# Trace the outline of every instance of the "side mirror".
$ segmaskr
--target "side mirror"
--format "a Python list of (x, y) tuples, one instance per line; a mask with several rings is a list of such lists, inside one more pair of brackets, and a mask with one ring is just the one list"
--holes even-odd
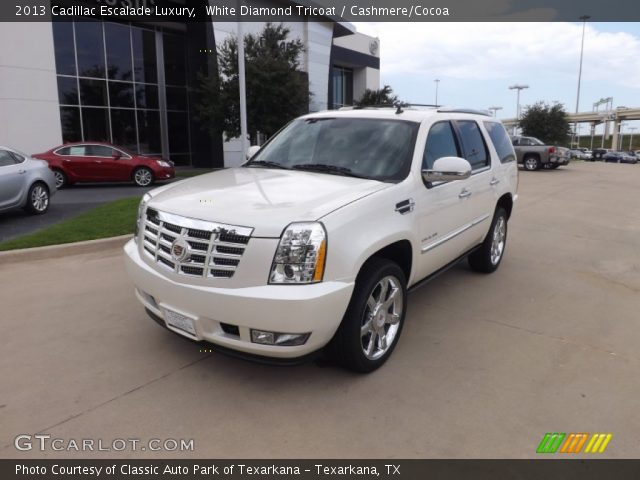
[(248, 148), (246, 156), (246, 159), (249, 160), (259, 151), (261, 147), (256, 145), (253, 145)]
[(122, 155), (119, 151), (115, 150), (113, 150), (112, 154), (112, 158), (115, 160), (121, 159)]
[(443, 157), (436, 160), (433, 165), (432, 169), (424, 170), (422, 172), (423, 179), (428, 182), (447, 182), (469, 178), (471, 174), (471, 165), (467, 160), (457, 157)]

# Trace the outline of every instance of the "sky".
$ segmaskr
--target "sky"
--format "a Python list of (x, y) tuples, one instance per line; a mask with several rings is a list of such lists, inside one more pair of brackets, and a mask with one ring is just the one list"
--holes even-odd
[[(574, 113), (576, 106), (582, 23), (543, 22), (533, 23), (500, 22), (496, 23), (388, 23), (355, 23), (357, 31), (380, 38), (381, 72), (381, 85), (390, 85), (403, 101), (428, 104), (435, 103), (436, 78), (438, 82), (438, 104), (485, 109), (495, 105), (503, 107), (498, 113), (498, 118), (514, 118), (516, 113), (516, 91), (507, 89), (512, 84), (527, 84), (529, 88), (521, 91), (520, 101), (523, 108), (538, 101), (563, 103), (567, 111)], [(586, 23), (579, 111), (591, 111), (595, 102), (604, 97), (613, 97), (614, 106), (640, 107), (640, 23)], [(640, 121), (627, 125), (638, 127), (636, 133), (640, 135)], [(582, 133), (587, 134), (586, 124)]]

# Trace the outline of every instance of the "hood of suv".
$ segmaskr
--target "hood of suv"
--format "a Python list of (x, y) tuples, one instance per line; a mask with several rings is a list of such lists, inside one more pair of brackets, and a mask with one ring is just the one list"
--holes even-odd
[(377, 191), (387, 188), (389, 184), (378, 181), (311, 172), (253, 168), (232, 168), (200, 176), (161, 188), (148, 204), (161, 211), (192, 218), (254, 228), (253, 237), (279, 237), (286, 226), (292, 222), (301, 221), (313, 221), (347, 204)]

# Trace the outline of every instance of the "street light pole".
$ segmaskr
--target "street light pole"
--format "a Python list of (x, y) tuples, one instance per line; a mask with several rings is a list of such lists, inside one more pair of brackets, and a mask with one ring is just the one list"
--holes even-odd
[(489, 106), (489, 111), (491, 111), (493, 116), (496, 117), (497, 115), (497, 111), (503, 109), (503, 107), (499, 106), (491, 106), (490, 108)]
[[(247, 123), (246, 92), (245, 58), (244, 45), (243, 23), (241, 19), (238, 19), (237, 34), (237, 50), (239, 90), (240, 124), (241, 148), (241, 163), (245, 162), (248, 149), (249, 146), (247, 136), (248, 132)], [(240, 7), (241, 0), (238, 0), (238, 7)]]
[(434, 80), (435, 84), (435, 105), (438, 106), (438, 90), (440, 79), (436, 79)]
[(630, 135), (629, 150), (632, 151), (633, 149), (632, 143), (633, 139), (633, 134), (637, 129), (637, 127), (629, 127)]
[[(584, 15), (579, 17), (583, 24), (582, 34), (580, 55), (579, 70), (577, 92), (576, 106), (575, 113), (578, 114), (579, 112), (579, 106), (581, 83), (581, 79), (583, 62), (584, 42), (585, 37), (586, 21), (591, 18), (589, 15)], [(574, 126), (574, 129), (577, 129), (577, 121)]]
[(517, 90), (517, 94), (516, 117), (516, 124), (514, 127), (514, 135), (516, 135), (518, 124), (518, 122), (520, 118), (520, 91), (524, 89), (528, 89), (529, 87), (528, 85), (514, 84), (514, 85), (507, 87), (512, 90)]

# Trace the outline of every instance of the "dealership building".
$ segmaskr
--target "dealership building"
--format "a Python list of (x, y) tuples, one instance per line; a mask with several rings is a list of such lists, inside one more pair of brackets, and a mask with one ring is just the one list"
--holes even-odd
[[(197, 102), (198, 72), (215, 73), (216, 47), (229, 35), (236, 35), (238, 24), (226, 22), (159, 23), (122, 23), (106, 21), (54, 21), (56, 22), (4, 23), (0, 31), (0, 144), (33, 154), (70, 141), (108, 141), (144, 154), (162, 155), (180, 165), (202, 167), (237, 166), (242, 160), (238, 141), (224, 142), (222, 133), (213, 135), (199, 124), (195, 114)], [(290, 38), (299, 38), (306, 48), (299, 63), (308, 76), (310, 88), (310, 112), (352, 105), (367, 89), (379, 89), (379, 40), (354, 31), (354, 26), (334, 18), (312, 19), (301, 17), (284, 24), (291, 30)], [(244, 33), (254, 33), (263, 29), (264, 22), (243, 23)], [(264, 4), (297, 3), (268, 0)]]

